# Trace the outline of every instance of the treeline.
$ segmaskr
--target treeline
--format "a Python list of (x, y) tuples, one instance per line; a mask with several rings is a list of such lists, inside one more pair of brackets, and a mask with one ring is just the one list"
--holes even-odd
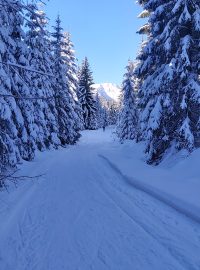
[(197, 0), (162, 1), (138, 0), (144, 10), (139, 17), (148, 19), (148, 21), (139, 31), (140, 34), (147, 35), (146, 39), (142, 44), (137, 60), (133, 63), (129, 62), (123, 85), (123, 102), (122, 111), (118, 122), (117, 133), (121, 141), (127, 139), (135, 139), (137, 142), (144, 141), (146, 146), (147, 162), (151, 164), (157, 164), (161, 162), (164, 157), (168, 152), (175, 153), (181, 150), (186, 150), (187, 154), (200, 147), (200, 2)]
[[(53, 34), (48, 31), (48, 20), (44, 12), (39, 9), (37, 4), (33, 1), (29, 4), (22, 0), (0, 0), (0, 176), (4, 175), (6, 170), (17, 165), (22, 160), (32, 160), (37, 150), (42, 151), (49, 149), (76, 143), (80, 136), (80, 130), (87, 129), (97, 129), (100, 125), (98, 120), (99, 114), (103, 109), (101, 105), (93, 94), (92, 86), (93, 82), (92, 73), (87, 58), (83, 62), (82, 66), (78, 68), (73, 46), (69, 33), (65, 33), (62, 28), (60, 18), (58, 17), (53, 28)], [(0, 177), (1, 186), (4, 177)]]

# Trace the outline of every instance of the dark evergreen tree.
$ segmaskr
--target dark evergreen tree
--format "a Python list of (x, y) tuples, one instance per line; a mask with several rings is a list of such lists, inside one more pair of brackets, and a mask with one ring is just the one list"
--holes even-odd
[(65, 63), (66, 60), (65, 55), (65, 50), (62, 50), (65, 46), (63, 33), (59, 16), (56, 21), (56, 25), (54, 28), (55, 32), (51, 35), (55, 38), (52, 43), (54, 48), (54, 56), (55, 60), (54, 67), (54, 72), (56, 75), (56, 81), (55, 90), (56, 100), (57, 120), (59, 131), (58, 137), (63, 145), (68, 144), (73, 144), (77, 141), (80, 136), (78, 128), (79, 124), (76, 122), (77, 116), (75, 111), (74, 102), (70, 92), (66, 74), (67, 74), (67, 66)]
[(109, 102), (108, 109), (108, 124), (111, 125), (115, 125), (117, 124), (117, 120), (119, 116), (119, 105), (115, 102)]
[(127, 71), (124, 76), (124, 78), (122, 90), (122, 106), (121, 111), (119, 115), (117, 126), (117, 134), (120, 140), (120, 141), (127, 140), (132, 140), (136, 139), (137, 133), (137, 122), (138, 118), (137, 111), (136, 96), (136, 92), (137, 86), (136, 79), (134, 76), (134, 64), (130, 61), (127, 67)]
[(198, 60), (200, 48), (199, 38), (200, 34), (200, 3), (196, 0), (192, 1), (190, 0), (168, 1), (164, 3), (160, 0), (155, 1), (148, 0), (140, 2), (148, 15), (150, 13), (149, 22), (146, 26), (148, 36), (148, 41), (139, 57), (140, 62), (137, 71), (141, 84), (139, 96), (141, 101), (139, 102), (141, 113), (141, 130), (143, 130), (143, 137), (146, 137), (146, 151), (148, 154), (148, 163), (158, 163), (163, 157), (165, 152), (172, 147), (177, 150), (186, 149), (190, 152), (196, 147), (200, 147), (200, 132), (199, 127), (200, 105), (199, 91), (200, 87), (199, 79), (200, 67)]
[(98, 128), (101, 128), (107, 126), (108, 122), (107, 115), (107, 109), (104, 107), (98, 94), (96, 96), (96, 103), (97, 113), (96, 111), (97, 122)]
[(79, 100), (82, 107), (83, 112), (84, 124), (85, 129), (93, 130), (97, 129), (98, 125), (97, 124), (97, 119), (96, 110), (97, 112), (95, 97), (94, 99), (92, 86), (93, 84), (93, 80), (92, 73), (90, 69), (89, 63), (87, 58), (85, 58), (82, 64), (82, 66), (80, 72), (79, 84), (78, 95)]

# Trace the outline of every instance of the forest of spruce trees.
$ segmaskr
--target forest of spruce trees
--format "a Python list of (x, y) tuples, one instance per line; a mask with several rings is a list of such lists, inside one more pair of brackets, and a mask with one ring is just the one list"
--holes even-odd
[[(64, 32), (59, 15), (51, 34), (48, 30), (49, 22), (44, 12), (41, 10), (36, 2), (32, 1), (28, 4), (21, 0), (1, 0), (0, 3), (0, 185), (2, 185), (8, 169), (15, 168), (17, 164), (23, 160), (29, 161), (33, 159), (36, 151), (43, 151), (49, 149), (76, 143), (80, 136), (80, 131), (84, 129), (96, 129), (103, 126), (97, 123), (98, 114), (96, 97), (93, 94), (93, 90), (92, 86), (93, 82), (92, 74), (87, 57), (83, 62), (82, 66), (78, 70), (73, 44), (69, 33)], [(103, 110), (102, 106), (98, 105), (98, 109)]]
[[(115, 108), (108, 109), (102, 106), (99, 97), (94, 95), (92, 85), (94, 84), (91, 70), (88, 59), (84, 59), (81, 67), (77, 67), (77, 62), (70, 34), (64, 31), (60, 17), (57, 17), (52, 34), (48, 30), (49, 23), (45, 14), (34, 1), (26, 2), (22, 0), (0, 0), (0, 181), (2, 186), (4, 176), (9, 168), (13, 168), (23, 160), (32, 160), (37, 150), (42, 151), (49, 149), (76, 143), (80, 137), (80, 131), (86, 129), (93, 130), (111, 124), (116, 124), (118, 112)], [(169, 151), (175, 152), (185, 149), (189, 153), (200, 146), (200, 4), (198, 0), (170, 0), (166, 1), (156, 0), (138, 0), (144, 11), (139, 16), (147, 21), (138, 32), (146, 37), (142, 44), (136, 60), (128, 63), (122, 86), (121, 107), (117, 124), (116, 133), (121, 142), (128, 139), (138, 142), (144, 141), (148, 164), (157, 164), (161, 162), (165, 154)]]

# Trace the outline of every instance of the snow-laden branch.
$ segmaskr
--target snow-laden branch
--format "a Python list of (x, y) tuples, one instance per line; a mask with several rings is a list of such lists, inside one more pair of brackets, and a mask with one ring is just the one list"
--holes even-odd
[[(10, 94), (0, 94), (0, 97), (6, 98), (10, 98), (27, 100), (50, 100), (55, 98), (55, 96), (45, 97), (40, 97), (36, 96), (34, 97), (18, 96)], [(23, 68), (25, 67), (17, 64), (7, 63), (5, 63), (0, 61), (0, 63), (8, 65), (12, 66), (11, 67), (17, 74), (21, 79), (27, 86), (28, 88), (28, 86), (21, 76), (20, 76), (14, 68), (15, 67), (21, 68), (22, 66)], [(36, 72), (31, 69), (27, 68), (24, 68), (27, 70), (32, 72)], [(39, 72), (40, 74), (42, 73), (42, 75), (49, 76), (46, 73)], [(53, 76), (52, 74), (51, 76)]]
[[(23, 19), (33, 25), (40, 28), (42, 32), (44, 32), (43, 28), (39, 25), (41, 24), (35, 23), (32, 21), (28, 20), (26, 16), (22, 13), (24, 12), (21, 12)], [(10, 6), (13, 9), (17, 12), (18, 12), (18, 9), (14, 7), (14, 4), (16, 4), (16, 1), (10, 4), (9, 1), (5, 0), (4, 1), (4, 5), (2, 4), (0, 4), (0, 6), (6, 7), (5, 6), (5, 5)], [(17, 4), (20, 5), (21, 8), (26, 10), (33, 14), (34, 14), (34, 12), (30, 7), (29, 9), (28, 4), (20, 3)], [(39, 1), (43, 4), (46, 5), (44, 1)]]
[(59, 98), (58, 96), (44, 97), (30, 97), (22, 96), (8, 95), (0, 94), (0, 97), (9, 98), (19, 99), (34, 100), (50, 100), (55, 98)]
[(1, 63), (5, 65), (8, 65), (16, 67), (21, 68), (34, 73), (38, 73), (38, 74), (50, 77), (56, 77), (52, 74), (46, 73), (36, 70), (32, 69), (28, 67), (13, 63), (7, 62), (8, 63), (4, 62), (1, 62), (0, 60), (0, 64)]

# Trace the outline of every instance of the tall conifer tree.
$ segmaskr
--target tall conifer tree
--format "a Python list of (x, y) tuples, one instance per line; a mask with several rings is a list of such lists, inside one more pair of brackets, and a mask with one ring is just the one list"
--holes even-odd
[(0, 51), (0, 111), (0, 174), (6, 167), (13, 166), (19, 161), (20, 157), (19, 148), (15, 145), (21, 143), (18, 132), (18, 128), (23, 126), (24, 122), (21, 114), (17, 107), (15, 100), (12, 96), (13, 91), (12, 87), (13, 85), (13, 81), (11, 72), (10, 67), (6, 64), (12, 60), (14, 63), (12, 49), (13, 39), (12, 41), (11, 36), (13, 27), (12, 23), (15, 18), (12, 13), (11, 17), (10, 7), (11, 3), (9, 1), (8, 3), (1, 0), (0, 3), (0, 38), (1, 42)]
[(97, 113), (96, 103), (95, 99), (93, 95), (93, 87), (92, 89), (93, 81), (92, 72), (91, 72), (88, 60), (89, 59), (85, 58), (82, 64), (79, 77), (79, 84), (78, 97), (83, 111), (84, 125), (85, 129), (89, 129), (92, 130), (97, 129), (98, 125), (97, 124), (97, 116), (96, 111)]
[(199, 80), (200, 68), (198, 61), (200, 46), (199, 40), (200, 32), (200, 5), (199, 1), (184, 0), (163, 2), (159, 0), (155, 1), (146, 0), (141, 2), (144, 8), (150, 15), (148, 27), (150, 32), (147, 45), (143, 49), (139, 57), (141, 62), (138, 68), (137, 73), (141, 81), (140, 95), (141, 121), (145, 135), (147, 139), (146, 148), (148, 155), (148, 161), (151, 163), (158, 163), (163, 158), (165, 151), (172, 147), (177, 150), (186, 149), (190, 152), (196, 147), (200, 147), (200, 132), (199, 128), (200, 106), (200, 96), (199, 92), (200, 86)]
[(35, 128), (36, 137), (35, 139), (37, 146), (40, 150), (50, 146), (51, 145), (56, 146), (60, 144), (59, 140), (57, 137), (58, 129), (56, 125), (56, 114), (54, 94), (54, 86), (56, 83), (55, 78), (53, 74), (53, 60), (50, 42), (50, 37), (48, 32), (46, 28), (47, 20), (44, 12), (39, 10), (36, 4), (29, 4), (29, 10), (28, 14), (29, 19), (27, 23), (28, 30), (26, 34), (25, 41), (29, 48), (27, 58), (29, 62), (29, 66), (32, 70), (41, 71), (42, 74), (35, 72), (31, 72), (27, 71), (26, 77), (27, 83), (32, 91), (32, 96), (37, 98), (32, 101), (34, 108), (33, 117), (34, 115), (34, 121), (33, 125)]
[(122, 90), (122, 108), (118, 119), (117, 128), (117, 134), (119, 138), (121, 141), (126, 140), (131, 140), (136, 139), (137, 133), (137, 120), (136, 89), (136, 80), (134, 77), (134, 65), (130, 60), (127, 67), (127, 72), (125, 73), (124, 78)]
[(34, 154), (34, 146), (29, 136), (28, 123), (26, 116), (28, 116), (28, 110), (30, 114), (31, 107), (30, 102), (27, 106), (27, 100), (23, 99), (24, 96), (29, 96), (29, 88), (24, 80), (24, 76), (23, 68), (19, 68), (19, 66), (27, 66), (27, 60), (25, 57), (28, 48), (24, 42), (25, 35), (23, 30), (24, 24), (23, 11), (25, 6), (23, 5), (22, 1), (14, 1), (7, 0), (2, 2), (1, 9), (1, 14), (2, 24), (0, 24), (3, 29), (2, 33), (4, 37), (3, 39), (5, 43), (5, 50), (1, 56), (3, 61), (6, 65), (6, 74), (10, 81), (10, 85), (9, 90), (11, 95), (16, 98), (10, 98), (8, 102), (12, 108), (12, 112), (11, 116), (14, 124), (16, 128), (15, 136), (13, 139), (13, 145), (19, 149), (20, 155), (23, 159), (29, 160), (33, 158)]
[(80, 136), (77, 123), (76, 121), (77, 117), (74, 106), (74, 103), (70, 92), (66, 74), (67, 74), (67, 67), (65, 63), (66, 59), (65, 58), (65, 51), (63, 48), (65, 47), (63, 31), (60, 18), (59, 19), (59, 15), (56, 21), (56, 25), (54, 28), (55, 32), (51, 35), (55, 38), (52, 43), (54, 47), (54, 59), (55, 57), (54, 71), (56, 75), (56, 81), (55, 90), (56, 100), (57, 120), (58, 124), (59, 132), (58, 136), (62, 144), (62, 145), (69, 144), (73, 144), (77, 141)]
[(65, 58), (65, 63), (67, 67), (67, 75), (66, 73), (67, 79), (68, 87), (72, 96), (74, 103), (75, 110), (77, 118), (76, 121), (79, 128), (81, 130), (84, 128), (83, 113), (78, 97), (78, 81), (79, 83), (78, 76), (78, 71), (77, 60), (75, 56), (74, 46), (71, 40), (71, 38), (70, 33), (66, 32), (64, 34), (63, 44), (64, 42), (63, 49), (63, 55)]

